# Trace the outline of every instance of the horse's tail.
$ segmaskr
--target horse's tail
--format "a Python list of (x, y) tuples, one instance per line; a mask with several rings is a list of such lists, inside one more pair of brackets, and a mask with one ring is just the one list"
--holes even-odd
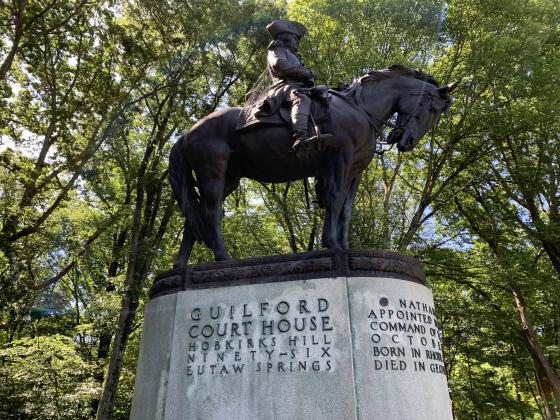
[(187, 134), (184, 134), (173, 146), (170, 154), (168, 174), (170, 183), (176, 199), (190, 229), (195, 238), (198, 242), (202, 242), (203, 234), (203, 225), (200, 208), (200, 197), (196, 189), (196, 181), (193, 175), (193, 170), (186, 157), (184, 144)]

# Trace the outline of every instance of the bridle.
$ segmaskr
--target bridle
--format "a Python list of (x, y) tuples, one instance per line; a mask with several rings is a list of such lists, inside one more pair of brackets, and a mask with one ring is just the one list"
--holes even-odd
[[(374, 138), (376, 145), (380, 145), (380, 149), (375, 151), (374, 153), (380, 156), (393, 148), (396, 142), (388, 142), (385, 138), (383, 131), (385, 127), (396, 129), (405, 129), (408, 125), (411, 119), (415, 117), (418, 114), (410, 114), (404, 123), (399, 124), (398, 126), (388, 121), (383, 121), (373, 115), (365, 109), (359, 106), (347, 97), (336, 92), (331, 92), (335, 94), (360, 113), (365, 117), (374, 131), (374, 135), (378, 136)], [(427, 99), (421, 99), (418, 105), (425, 103), (429, 98), (430, 106), (435, 109), (436, 109), (433, 105), (434, 99), (438, 99), (433, 94), (425, 90), (421, 92), (411, 92), (399, 99), (401, 99), (412, 96), (420, 96)], [(449, 106), (449, 100), (432, 126), (435, 127), (439, 121), (442, 113), (446, 111)], [(385, 149), (383, 148), (389, 144), (389, 148)]]
[[(376, 155), (382, 155), (386, 152), (392, 149), (397, 142), (396, 141), (390, 142), (386, 140), (383, 134), (383, 126), (388, 127), (394, 130), (400, 130), (405, 131), (412, 119), (417, 117), (418, 113), (410, 113), (407, 119), (397, 125), (389, 122), (390, 121), (383, 122), (374, 117), (381, 125), (380, 129), (376, 129), (379, 138), (376, 143), (380, 145), (380, 150), (376, 150)], [(418, 110), (425, 104), (429, 105), (431, 109), (437, 111), (437, 108), (433, 105), (434, 99), (439, 99), (430, 92), (426, 91), (421, 92), (415, 92), (409, 93), (401, 98), (402, 99), (413, 96), (420, 96), (421, 98), (416, 107)], [(441, 114), (445, 112), (449, 106), (449, 100), (447, 104), (443, 107), (436, 120), (433, 122), (432, 127), (436, 127), (441, 117)], [(389, 148), (386, 149), (382, 146), (387, 146), (389, 144)], [(372, 117), (374, 116), (367, 113)]]

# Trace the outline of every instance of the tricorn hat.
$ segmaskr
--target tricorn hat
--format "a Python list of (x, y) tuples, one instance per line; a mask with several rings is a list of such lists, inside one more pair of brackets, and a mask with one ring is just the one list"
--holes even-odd
[(290, 33), (295, 35), (300, 39), (304, 36), (308, 29), (305, 26), (298, 22), (287, 20), (277, 20), (267, 25), (266, 28), (274, 40), (282, 33)]

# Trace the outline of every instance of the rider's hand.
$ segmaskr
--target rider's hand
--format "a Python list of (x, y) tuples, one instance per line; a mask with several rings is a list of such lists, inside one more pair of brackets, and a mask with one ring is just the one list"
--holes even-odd
[(309, 70), (310, 74), (310, 78), (311, 80), (315, 80), (317, 78), (316, 74), (313, 70)]

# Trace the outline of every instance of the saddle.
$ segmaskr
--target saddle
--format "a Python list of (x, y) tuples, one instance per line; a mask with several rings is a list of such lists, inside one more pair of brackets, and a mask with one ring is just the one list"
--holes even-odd
[[(288, 103), (282, 103), (274, 112), (270, 113), (262, 109), (263, 101), (251, 107), (246, 107), (242, 108), (236, 126), (237, 131), (244, 130), (261, 125), (291, 125), (291, 110)], [(321, 133), (326, 133), (331, 130), (328, 126), (330, 113), (330, 94), (327, 87), (321, 85), (309, 89), (307, 94), (311, 97), (310, 118), (312, 123), (309, 124), (310, 130), (316, 127), (320, 128)]]

